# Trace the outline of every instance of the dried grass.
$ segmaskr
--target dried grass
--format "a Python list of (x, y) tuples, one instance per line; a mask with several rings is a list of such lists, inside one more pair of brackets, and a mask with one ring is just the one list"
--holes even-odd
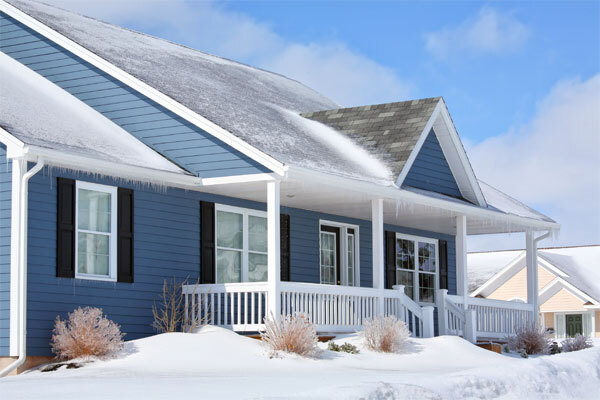
[(293, 316), (289, 315), (279, 321), (275, 320), (272, 315), (269, 318), (265, 318), (265, 327), (261, 334), (262, 341), (270, 348), (273, 353), (282, 352), (294, 353), (306, 357), (316, 356), (319, 352), (318, 344), (318, 339), (315, 326), (308, 318), (305, 314), (297, 314)]
[(119, 325), (108, 319), (104, 316), (101, 309), (88, 307), (82, 308), (81, 307), (68, 314), (68, 320), (61, 320), (58, 315), (51, 340), (52, 351), (56, 354), (59, 359), (66, 360), (86, 356), (106, 356), (120, 351), (123, 347), (123, 333), (121, 333)]
[(375, 351), (391, 353), (400, 351), (406, 341), (410, 336), (410, 332), (405, 323), (394, 316), (380, 316), (367, 320), (363, 325), (363, 331), (360, 333), (366, 346), (370, 349)]
[[(160, 333), (168, 333), (181, 331), (187, 333), (194, 331), (198, 326), (205, 325), (209, 318), (207, 310), (202, 310), (203, 304), (197, 305), (201, 308), (194, 313), (190, 312), (187, 321), (185, 317), (185, 296), (183, 293), (183, 286), (188, 285), (188, 279), (181, 282), (174, 278), (170, 281), (164, 280), (161, 294), (157, 302), (155, 301), (152, 308), (153, 318), (154, 316), (153, 327)], [(191, 299), (195, 296), (200, 281), (196, 281), (193, 292), (189, 295)]]
[(535, 323), (529, 323), (517, 329), (515, 335), (508, 337), (507, 344), (510, 350), (518, 352), (524, 352), (528, 355), (537, 354), (548, 354), (550, 347), (550, 337), (544, 328)]
[(591, 339), (586, 336), (578, 334), (574, 337), (568, 338), (561, 342), (563, 352), (568, 352), (577, 351), (593, 347), (593, 343)]

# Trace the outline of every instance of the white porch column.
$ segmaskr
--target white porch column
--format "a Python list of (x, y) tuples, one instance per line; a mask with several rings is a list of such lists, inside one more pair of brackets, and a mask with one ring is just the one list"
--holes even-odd
[(267, 242), (268, 258), (267, 262), (268, 270), (268, 286), (267, 315), (279, 320), (281, 316), (280, 285), (280, 181), (271, 181), (267, 183)]
[(20, 243), (20, 224), (21, 186), (22, 178), (26, 170), (26, 162), (22, 159), (12, 159), (12, 166), (11, 207), (11, 229), (10, 262), (11, 267), (10, 278), (10, 335), (9, 356), (19, 356), (18, 351), (20, 343), (19, 324), (19, 265)]
[(457, 280), (457, 293), (459, 296), (463, 296), (463, 305), (464, 309), (468, 309), (468, 299), (469, 295), (468, 290), (467, 252), (467, 229), (466, 216), (462, 215), (456, 216), (456, 235), (455, 239), (456, 245), (456, 258)]
[[(383, 199), (374, 199), (372, 202), (372, 252), (373, 284), (373, 288), (381, 290), (385, 289), (385, 276), (384, 253), (384, 238), (383, 205)], [(381, 293), (378, 303), (378, 314), (383, 316), (384, 312), (383, 292)]]
[(538, 284), (537, 251), (537, 243), (534, 237), (534, 232), (526, 232), (526, 257), (527, 279), (527, 302), (533, 306), (533, 317), (532, 322), (536, 322), (539, 314), (538, 297)]

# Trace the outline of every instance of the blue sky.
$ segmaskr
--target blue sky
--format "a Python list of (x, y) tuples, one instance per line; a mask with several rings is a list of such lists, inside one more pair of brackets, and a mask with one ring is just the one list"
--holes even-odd
[[(442, 95), (446, 101), (478, 177), (558, 220), (563, 226), (561, 235), (548, 245), (600, 243), (600, 1), (541, 2), (434, 2), (368, 1), (335, 2), (265, 1), (211, 2), (182, 0), (156, 1), (45, 0), (61, 7), (187, 45), (191, 47), (277, 72), (299, 80), (345, 106), (368, 104)], [(524, 241), (518, 234), (505, 238), (482, 238), (470, 240), (470, 249), (523, 247)]]

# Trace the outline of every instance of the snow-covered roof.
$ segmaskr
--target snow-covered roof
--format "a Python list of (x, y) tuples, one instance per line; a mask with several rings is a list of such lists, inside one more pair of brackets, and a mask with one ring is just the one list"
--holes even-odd
[[(365, 180), (390, 183), (392, 179), (386, 170), (374, 172), (369, 166), (354, 158), (352, 154), (344, 153), (320, 140), (306, 125), (300, 124), (290, 116), (290, 111), (296, 114), (340, 107), (339, 105), (317, 92), (298, 82), (284, 76), (211, 55), (155, 37), (116, 26), (37, 2), (9, 0), (11, 4), (116, 66), (173, 99), (279, 161), (284, 163)], [(343, 134), (331, 131), (339, 140), (347, 140)], [(369, 161), (378, 161), (373, 155)]]
[(481, 181), (479, 181), (480, 186), (489, 208), (500, 211), (504, 213), (529, 218), (550, 222), (555, 222), (554, 220), (520, 202), (497, 189)]
[(151, 149), (105, 117), (51, 82), (0, 51), (0, 126), (25, 144), (54, 149), (102, 160), (184, 174), (183, 170)]
[[(600, 245), (538, 249), (538, 256), (556, 268), (564, 273), (563, 279), (589, 296), (600, 302)], [(525, 250), (501, 251), (469, 253), (468, 258), (469, 291), (472, 292), (490, 279), (514, 260), (525, 256)]]

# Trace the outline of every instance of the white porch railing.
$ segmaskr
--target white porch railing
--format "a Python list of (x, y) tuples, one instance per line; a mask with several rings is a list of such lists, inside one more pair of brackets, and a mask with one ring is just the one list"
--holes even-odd
[(531, 304), (472, 297), (468, 297), (468, 305), (467, 310), (463, 309), (464, 300), (463, 296), (448, 295), (445, 290), (439, 290), (438, 295), (438, 317), (440, 334), (459, 335), (476, 342), (477, 338), (496, 339), (503, 339), (515, 333), (517, 329), (533, 321), (533, 308)]
[[(425, 337), (433, 336), (433, 308), (420, 306), (406, 296), (401, 285), (393, 290), (381, 290), (368, 288), (289, 282), (280, 282), (279, 287), (280, 291), (281, 311), (283, 315), (292, 315), (296, 313), (305, 313), (316, 326), (318, 332), (331, 332), (341, 333), (359, 331), (366, 320), (380, 314), (396, 316), (405, 322), (414, 336)], [(258, 283), (242, 283), (187, 285), (183, 288), (185, 300), (184, 324), (200, 319), (209, 324), (226, 327), (239, 332), (254, 332), (262, 330), (264, 318), (268, 315), (267, 306), (268, 292), (267, 282)]]

